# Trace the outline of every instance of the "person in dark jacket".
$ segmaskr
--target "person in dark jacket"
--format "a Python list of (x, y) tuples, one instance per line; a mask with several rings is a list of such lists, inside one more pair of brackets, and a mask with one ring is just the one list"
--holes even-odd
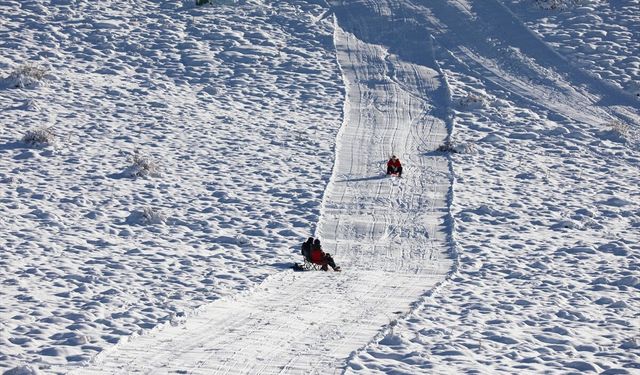
[(306, 260), (311, 261), (311, 250), (313, 245), (314, 239), (313, 237), (310, 237), (302, 244), (301, 251), (302, 254)]
[(393, 154), (387, 164), (387, 175), (396, 174), (400, 177), (402, 176), (402, 166), (400, 160), (394, 155)]
[(311, 254), (311, 258), (312, 262), (318, 264), (322, 265), (322, 270), (327, 271), (330, 265), (334, 271), (341, 271), (340, 267), (336, 265), (332, 257), (329, 253), (324, 253), (322, 249), (321, 244), (319, 239), (315, 239), (312, 247)]

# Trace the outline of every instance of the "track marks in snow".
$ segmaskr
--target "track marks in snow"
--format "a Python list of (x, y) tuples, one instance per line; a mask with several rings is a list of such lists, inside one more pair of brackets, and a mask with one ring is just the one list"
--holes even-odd
[[(423, 24), (434, 32), (438, 58), (452, 93), (453, 144), (473, 144), (475, 152), (451, 155), (456, 179), (452, 212), (455, 223), (454, 235), (459, 256), (458, 271), (433, 297), (385, 332), (385, 336), (350, 359), (348, 373), (425, 373), (504, 373), (593, 372), (630, 374), (636, 372), (640, 362), (637, 343), (639, 259), (638, 216), (637, 188), (638, 154), (635, 145), (603, 131), (603, 123), (623, 112), (633, 128), (639, 125), (638, 106), (621, 96), (611, 99), (615, 90), (579, 71), (566, 72), (571, 67), (550, 48), (535, 49), (539, 42), (515, 20), (487, 10), (500, 5), (496, 2), (477, 0), (463, 12), (452, 12), (458, 7), (451, 2), (431, 2)], [(483, 31), (470, 36), (468, 27)], [(626, 106), (610, 105), (618, 100)]]
[[(420, 64), (408, 61), (385, 46), (367, 41), (376, 31), (361, 28), (358, 35), (345, 31), (355, 23), (373, 25), (364, 13), (348, 13), (349, 5), (335, 7), (336, 19), (334, 39), (347, 90), (344, 119), (336, 144), (336, 162), (330, 184), (325, 192), (317, 234), (344, 271), (340, 273), (325, 272), (281, 273), (273, 276), (245, 295), (214, 302), (181, 326), (168, 328), (156, 334), (137, 338), (100, 358), (94, 369), (81, 369), (82, 373), (172, 372), (177, 371), (196, 374), (225, 373), (337, 373), (343, 371), (348, 357), (376, 337), (380, 330), (404, 312), (449, 272), (452, 263), (448, 256), (448, 228), (444, 220), (448, 212), (446, 196), (450, 187), (447, 158), (429, 153), (447, 137), (444, 121), (436, 116), (433, 109), (448, 103), (433, 58), (423, 60)], [(384, 177), (385, 161), (392, 152), (400, 155), (406, 167), (404, 177), (400, 179)]]

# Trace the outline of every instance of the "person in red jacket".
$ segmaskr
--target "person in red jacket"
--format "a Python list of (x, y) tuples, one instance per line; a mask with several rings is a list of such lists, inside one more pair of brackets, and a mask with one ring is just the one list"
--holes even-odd
[(311, 254), (311, 259), (313, 263), (317, 264), (322, 265), (322, 270), (327, 271), (330, 265), (334, 271), (339, 271), (341, 270), (339, 266), (336, 266), (335, 262), (332, 257), (329, 253), (324, 253), (321, 248), (320, 239), (315, 239), (312, 247)]
[(400, 177), (402, 176), (402, 166), (400, 160), (394, 155), (393, 154), (387, 164), (387, 175), (396, 174)]

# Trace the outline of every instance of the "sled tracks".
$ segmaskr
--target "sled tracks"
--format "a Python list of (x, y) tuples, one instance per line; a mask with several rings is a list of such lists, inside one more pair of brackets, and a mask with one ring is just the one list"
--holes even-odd
[[(344, 272), (283, 272), (272, 276), (247, 294), (214, 302), (180, 326), (172, 326), (148, 335), (134, 338), (97, 359), (94, 367), (78, 369), (79, 374), (323, 374), (343, 373), (351, 354), (371, 342), (393, 320), (406, 314), (414, 303), (445, 278), (453, 263), (448, 252), (449, 237), (447, 195), (451, 187), (448, 160), (431, 152), (447, 137), (446, 125), (439, 114), (448, 104), (448, 98), (430, 47), (423, 35), (415, 40), (391, 33), (386, 40), (379, 35), (380, 27), (403, 29), (402, 17), (386, 18), (384, 8), (387, 2), (377, 1), (375, 9), (367, 8), (368, 4), (335, 6), (336, 23), (335, 44), (346, 87), (344, 121), (336, 145), (336, 164), (325, 196), (317, 235), (323, 240), (325, 251), (332, 253)], [(403, 178), (384, 177), (384, 165), (392, 152), (399, 156), (405, 167)], [(417, 48), (422, 51), (420, 56), (404, 54)]]

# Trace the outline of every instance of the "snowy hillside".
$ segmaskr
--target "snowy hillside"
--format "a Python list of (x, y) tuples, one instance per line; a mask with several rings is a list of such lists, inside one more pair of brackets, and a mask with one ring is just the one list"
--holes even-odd
[[(452, 211), (458, 261), (457, 273), (429, 300), (390, 329), (380, 341), (365, 348), (349, 362), (349, 373), (588, 373), (627, 374), (640, 372), (640, 190), (638, 127), (640, 119), (635, 93), (623, 90), (640, 79), (635, 59), (640, 51), (640, 3), (636, 1), (612, 1), (611, 7), (602, 3), (560, 11), (541, 11), (527, 2), (505, 2), (515, 14), (493, 1), (470, 1), (428, 6), (423, 12), (440, 50), (439, 57), (452, 92), (453, 145), (464, 152), (451, 155), (455, 178)], [(584, 49), (585, 28), (591, 33), (601, 30), (631, 36), (603, 38), (612, 48)], [(577, 24), (578, 15), (598, 23)], [(541, 34), (529, 34), (525, 24)], [(563, 47), (554, 48), (560, 39)]]
[[(315, 230), (323, 193), (331, 172), (335, 137), (340, 125), (344, 95), (332, 41), (332, 23), (318, 21), (325, 9), (307, 2), (259, 3), (194, 9), (172, 1), (53, 1), (0, 1), (1, 132), (0, 137), (0, 234), (0, 301), (0, 366), (5, 370), (21, 363), (51, 364), (84, 361), (123, 338), (142, 329), (150, 329), (209, 301), (244, 289), (289, 266), (292, 247)], [(11, 73), (31, 64), (45, 70), (46, 75), (36, 84), (17, 89)], [(29, 145), (21, 141), (27, 132), (41, 128), (52, 129), (51, 145)], [(146, 173), (144, 158), (156, 169), (157, 175), (131, 176)], [(137, 149), (143, 162), (132, 161)]]
[[(54, 1), (0, 1), (0, 372), (14, 373), (356, 373), (360, 374), (539, 373), (633, 374), (640, 371), (640, 59), (640, 0), (597, 1), (461, 0), (228, 1), (196, 8), (191, 1)], [(310, 235), (318, 235), (344, 271), (294, 273), (288, 266), (299, 259), (299, 243)], [(383, 177), (385, 161), (394, 152), (406, 166), (403, 179)]]

